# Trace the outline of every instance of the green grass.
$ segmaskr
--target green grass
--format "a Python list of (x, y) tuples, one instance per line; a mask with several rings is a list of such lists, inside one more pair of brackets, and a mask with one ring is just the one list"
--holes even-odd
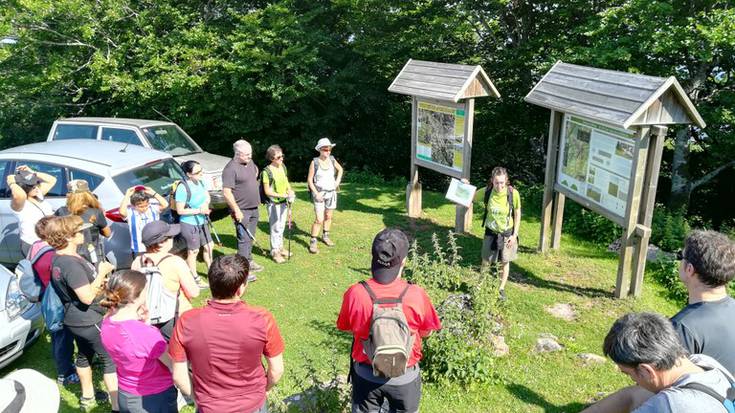
[[(529, 205), (524, 211), (521, 233), (521, 254), (511, 267), (511, 281), (507, 289), (509, 300), (503, 309), (506, 342), (510, 345), (510, 355), (497, 360), (490, 384), (464, 387), (424, 383), (421, 412), (577, 412), (601, 392), (609, 392), (629, 383), (610, 361), (593, 367), (583, 367), (576, 357), (581, 352), (601, 353), (601, 341), (614, 319), (629, 311), (649, 310), (672, 316), (678, 307), (666, 298), (663, 288), (647, 279), (640, 299), (616, 300), (612, 298), (618, 258), (600, 246), (563, 234), (561, 250), (542, 255), (535, 253), (539, 231), (538, 205)], [(250, 303), (268, 308), (277, 320), (286, 343), (285, 360), (286, 374), (270, 396), (271, 400), (279, 400), (302, 391), (298, 383), (312, 368), (326, 381), (334, 367), (346, 373), (350, 339), (334, 327), (343, 292), (350, 284), (369, 276), (371, 238), (384, 226), (399, 226), (416, 238), (424, 251), (431, 251), (431, 234), (435, 232), (443, 237), (453, 227), (455, 210), (439, 193), (423, 192), (424, 216), (411, 222), (405, 215), (405, 194), (402, 186), (374, 186), (350, 183), (343, 184), (332, 234), (338, 245), (331, 249), (321, 245), (319, 255), (308, 254), (307, 247), (313, 212), (304, 183), (296, 185), (298, 198), (294, 208), (293, 255), (289, 263), (278, 265), (262, 255), (268, 247), (267, 218), (262, 208), (255, 252), (256, 260), (266, 268), (248, 289), (245, 298)], [(12, 369), (28, 367), (37, 369), (50, 377), (55, 377), (48, 339), (44, 338), (0, 374), (4, 375)], [(473, 223), (472, 234), (458, 236), (464, 258), (463, 265), (478, 266), (482, 232), (478, 210)], [(565, 350), (552, 354), (534, 354), (532, 349), (539, 334), (547, 332), (556, 335)], [(236, 243), (231, 224), (227, 218), (214, 223), (224, 245), (215, 253), (235, 253)], [(578, 320), (569, 322), (556, 319), (544, 310), (555, 303), (571, 303), (579, 314)], [(78, 385), (62, 391), (62, 412), (78, 411)]]

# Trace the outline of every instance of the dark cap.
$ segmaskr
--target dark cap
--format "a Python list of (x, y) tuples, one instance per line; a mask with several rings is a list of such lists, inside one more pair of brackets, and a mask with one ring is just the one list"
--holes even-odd
[(36, 173), (25, 170), (20, 170), (15, 172), (15, 182), (22, 186), (34, 186), (39, 184), (44, 181), (38, 177)]
[(401, 230), (394, 228), (386, 228), (375, 236), (372, 246), (372, 261), (371, 270), (375, 281), (381, 284), (388, 284), (396, 279), (400, 271), (402, 262), (408, 253), (409, 244), (407, 236)]
[(170, 224), (164, 221), (156, 220), (145, 225), (142, 231), (142, 241), (145, 246), (148, 246), (158, 244), (162, 242), (168, 238), (176, 236), (180, 233), (180, 228), (179, 224)]

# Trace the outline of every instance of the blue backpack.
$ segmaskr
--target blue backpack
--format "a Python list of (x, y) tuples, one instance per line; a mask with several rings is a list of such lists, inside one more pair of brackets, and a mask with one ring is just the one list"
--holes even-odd
[(39, 259), (47, 253), (53, 251), (53, 248), (49, 246), (43, 246), (32, 258), (30, 256), (19, 261), (15, 269), (15, 273), (18, 278), (19, 288), (29, 301), (35, 303), (40, 301), (42, 293), (43, 287), (41, 282), (33, 267)]
[(50, 282), (43, 295), (41, 302), (41, 310), (45, 323), (47, 329), (51, 332), (57, 332), (64, 328), (65, 307), (56, 291), (56, 287), (52, 276)]

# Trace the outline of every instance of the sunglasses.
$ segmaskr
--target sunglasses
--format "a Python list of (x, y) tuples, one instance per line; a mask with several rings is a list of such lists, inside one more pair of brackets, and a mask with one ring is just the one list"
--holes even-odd
[(285, 159), (283, 155), (279, 155), (279, 156), (274, 157), (274, 160), (280, 160)]
[(332, 150), (332, 148), (330, 147), (323, 147), (319, 149), (321, 150), (319, 151), (331, 152)]

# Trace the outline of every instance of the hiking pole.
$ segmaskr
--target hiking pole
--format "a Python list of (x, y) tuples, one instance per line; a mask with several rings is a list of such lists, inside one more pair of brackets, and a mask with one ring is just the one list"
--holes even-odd
[(288, 260), (289, 262), (292, 254), (291, 248), (292, 230), (292, 202), (289, 200), (287, 204), (288, 214), (287, 222), (288, 230)]
[(217, 246), (222, 247), (223, 245), (217, 232), (209, 216), (210, 215), (205, 215), (206, 218), (205, 218), (216, 241)]

